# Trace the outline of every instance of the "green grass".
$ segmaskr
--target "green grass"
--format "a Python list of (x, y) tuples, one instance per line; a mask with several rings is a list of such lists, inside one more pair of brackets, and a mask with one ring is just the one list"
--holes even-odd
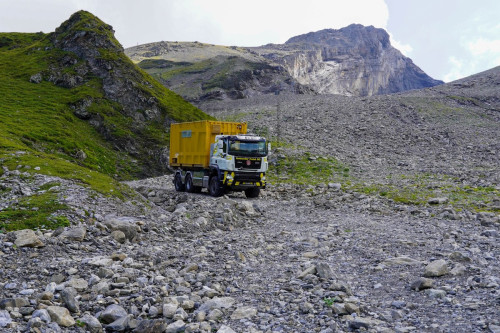
[(359, 182), (349, 183), (348, 187), (352, 190), (369, 195), (376, 195), (390, 199), (398, 203), (413, 205), (426, 205), (429, 199), (435, 197), (445, 197), (449, 199), (446, 205), (451, 206), (458, 210), (468, 210), (474, 212), (484, 211), (485, 212), (494, 212), (498, 213), (499, 210), (490, 206), (493, 201), (500, 197), (500, 191), (492, 187), (473, 187), (463, 184), (458, 180), (446, 175), (424, 173), (410, 176), (394, 176), (384, 184), (367, 184)]
[[(287, 182), (302, 185), (311, 185), (326, 184), (333, 181), (341, 181), (349, 179), (349, 168), (344, 165), (332, 157), (312, 157), (307, 153), (298, 155), (300, 154), (286, 156), (278, 160), (276, 164), (270, 170), (268, 174), (270, 182), (273, 183), (284, 180)], [(277, 147), (276, 143), (272, 146)]]
[(67, 226), (70, 224), (68, 219), (64, 216), (58, 214), (68, 209), (66, 205), (59, 203), (55, 193), (46, 192), (44, 193), (31, 195), (20, 198), (18, 202), (5, 209), (0, 212), (0, 231), (5, 232), (23, 229), (55, 229), (62, 226)]

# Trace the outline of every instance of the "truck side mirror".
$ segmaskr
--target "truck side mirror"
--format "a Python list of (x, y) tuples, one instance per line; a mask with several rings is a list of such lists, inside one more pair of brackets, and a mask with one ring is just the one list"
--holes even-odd
[(268, 143), (268, 155), (271, 151), (271, 143)]

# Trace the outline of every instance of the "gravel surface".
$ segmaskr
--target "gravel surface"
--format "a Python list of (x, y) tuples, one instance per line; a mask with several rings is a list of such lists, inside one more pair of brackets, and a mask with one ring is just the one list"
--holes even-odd
[[(249, 200), (239, 193), (215, 199), (206, 194), (175, 193), (170, 176), (128, 183), (149, 200), (139, 199), (124, 203), (94, 196), (75, 195), (66, 203), (94, 211), (93, 217), (82, 224), (61, 230), (33, 233), (42, 244), (25, 242), (28, 236), (17, 233), (0, 234), (0, 324), (4, 332), (128, 331), (151, 332), (354, 332), (498, 332), (499, 320), (499, 220), (494, 218), (486, 221), (481, 215), (459, 220), (423, 218), (406, 209), (335, 187), (310, 189), (286, 185), (268, 188), (259, 199)], [(76, 188), (74, 184), (61, 183), (61, 187)], [(31, 184), (26, 180), (19, 180), (26, 188)], [(113, 211), (99, 210), (112, 205)]]

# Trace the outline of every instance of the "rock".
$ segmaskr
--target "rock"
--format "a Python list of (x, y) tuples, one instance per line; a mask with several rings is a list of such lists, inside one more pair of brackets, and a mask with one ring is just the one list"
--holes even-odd
[(43, 322), (48, 323), (51, 321), (51, 318), (47, 310), (45, 309), (38, 309), (33, 312), (31, 316), (33, 318), (40, 318)]
[(464, 275), (466, 271), (466, 267), (463, 265), (459, 263), (457, 264), (456, 264), (450, 272), (451, 275), (454, 276)]
[(341, 189), (342, 185), (339, 183), (328, 183), (328, 188), (334, 191), (339, 191)]
[(228, 326), (224, 325), (220, 325), (222, 326), (217, 330), (217, 333), (236, 333), (235, 331)]
[(170, 303), (168, 304), (164, 304), (163, 307), (163, 316), (167, 318), (172, 319), (176, 312), (178, 307), (176, 304)]
[(498, 325), (490, 324), (488, 327), (491, 333), (500, 333), (500, 326)]
[(122, 244), (126, 242), (127, 238), (125, 234), (125, 233), (120, 230), (115, 230), (111, 232), (111, 237), (117, 242)]
[(72, 241), (79, 241), (79, 242), (83, 241), (86, 235), (86, 227), (82, 226), (83, 227), (77, 227), (69, 228), (59, 235), (59, 238), (64, 239), (66, 239)]
[(9, 312), (5, 310), (0, 310), (0, 328), (4, 328), (8, 326), (12, 323), (12, 319), (10, 316)]
[(29, 229), (25, 229), (23, 230), (15, 231), (14, 233), (16, 238), (14, 242), (16, 246), (21, 247), (43, 247), (44, 243), (37, 237), (33, 230)]
[(349, 322), (349, 327), (353, 329), (359, 329), (363, 328), (365, 329), (369, 329), (379, 324), (379, 321), (374, 319), (357, 317), (355, 318)]
[(307, 275), (312, 274), (316, 274), (317, 270), (315, 265), (311, 266), (310, 266), (303, 271), (299, 273), (297, 277), (300, 279), (302, 279), (306, 277)]
[(109, 324), (115, 321), (120, 318), (127, 316), (127, 311), (123, 308), (120, 306), (115, 304), (111, 304), (103, 311), (101, 313), (99, 317), (99, 320), (106, 324)]
[(84, 324), (84, 328), (91, 333), (101, 333), (103, 332), (103, 328), (101, 324), (98, 319), (93, 316), (89, 314), (84, 314), (83, 316), (79, 318), (79, 322)]
[(427, 277), (439, 277), (444, 275), (448, 273), (449, 269), (445, 260), (441, 259), (433, 261), (426, 266), (424, 272), (424, 276)]
[(335, 277), (333, 272), (331, 268), (328, 264), (324, 263), (320, 263), (316, 264), (316, 275), (317, 275), (321, 278), (326, 279), (330, 279)]
[(75, 325), (75, 321), (68, 310), (68, 309), (62, 307), (54, 306), (48, 306), (47, 309), (52, 321), (56, 322), (59, 325), (65, 327), (69, 327)]
[(185, 328), (186, 325), (184, 321), (180, 320), (178, 320), (170, 324), (166, 327), (165, 333), (174, 333), (183, 332)]
[(481, 233), (481, 236), (490, 237), (499, 237), (499, 233), (498, 231), (494, 229), (489, 229), (491, 230), (486, 230)]
[(61, 292), (61, 298), (66, 308), (71, 312), (75, 313), (79, 313), (80, 312), (78, 302), (76, 299), (77, 293), (76, 289), (72, 287), (65, 287)]
[(422, 262), (411, 258), (407, 256), (399, 256), (401, 257), (389, 258), (387, 259), (382, 262), (382, 264), (387, 266), (406, 265), (418, 265), (422, 264)]
[(200, 307), (197, 311), (203, 311), (207, 313), (208, 312), (213, 309), (229, 308), (235, 303), (235, 299), (231, 297), (214, 297), (214, 298), (206, 302), (202, 305)]
[(411, 283), (410, 289), (418, 291), (426, 289), (432, 288), (434, 283), (434, 280), (427, 278), (422, 277)]
[(345, 310), (350, 314), (355, 313), (359, 314), (360, 312), (360, 308), (356, 305), (352, 303), (346, 302), (345, 305)]
[(79, 278), (75, 278), (70, 280), (65, 284), (69, 287), (71, 287), (75, 289), (76, 291), (81, 292), (85, 291), (89, 288), (88, 283), (86, 280)]
[(42, 77), (41, 73), (36, 73), (31, 76), (29, 81), (32, 83), (38, 84), (42, 82)]
[(122, 231), (125, 235), (127, 240), (131, 241), (135, 241), (138, 237), (136, 224), (129, 218), (123, 217), (125, 218), (121, 218), (111, 217), (113, 218), (105, 219), (104, 223), (110, 230), (114, 231), (119, 230), (117, 231)]
[(435, 205), (440, 204), (444, 204), (444, 203), (448, 202), (448, 198), (444, 197), (435, 197), (437, 198), (432, 198), (428, 199), (428, 204)]
[(338, 315), (345, 315), (349, 314), (347, 310), (345, 308), (345, 304), (343, 303), (334, 303), (332, 306), (333, 312)]
[(426, 292), (427, 295), (432, 298), (444, 298), (446, 295), (446, 291), (438, 289), (427, 289)]
[(134, 333), (163, 333), (167, 328), (165, 321), (158, 319), (154, 319), (156, 320), (144, 320), (140, 321), (137, 327), (134, 331)]
[(253, 307), (249, 306), (248, 306), (237, 308), (232, 314), (230, 319), (235, 320), (247, 318), (251, 318), (257, 315), (257, 309)]
[(131, 315), (127, 315), (117, 319), (106, 326), (106, 331), (130, 331), (131, 329), (130, 325), (132, 317)]

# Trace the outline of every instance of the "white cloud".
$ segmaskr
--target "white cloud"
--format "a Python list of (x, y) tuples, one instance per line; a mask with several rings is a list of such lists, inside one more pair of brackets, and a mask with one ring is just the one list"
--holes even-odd
[(453, 81), (466, 76), (464, 73), (464, 62), (454, 56), (450, 56), (452, 57), (449, 57), (448, 61), (451, 66), (451, 68), (449, 72), (445, 75), (443, 81), (448, 82)]
[(402, 54), (408, 57), (409, 57), (412, 51), (413, 51), (413, 47), (409, 44), (406, 44), (401, 42), (394, 39), (391, 33), (389, 33), (390, 37), (391, 45), (395, 48), (399, 50)]
[(389, 15), (387, 6), (384, 0), (309, 0), (305, 2), (294, 0), (254, 0), (250, 2), (234, 0), (105, 0), (0, 0), (0, 31), (52, 31), (77, 10), (83, 9), (91, 12), (115, 28), (117, 39), (126, 47), (142, 43), (165, 40), (196, 41), (225, 45), (256, 46), (272, 42), (281, 43), (296, 35), (329, 28), (337, 29), (353, 23), (372, 25), (379, 28), (386, 28)]
[(475, 56), (479, 56), (488, 53), (496, 54), (500, 55), (500, 40), (491, 40), (483, 38), (479, 38), (473, 42), (469, 42), (467, 46), (468, 50)]

